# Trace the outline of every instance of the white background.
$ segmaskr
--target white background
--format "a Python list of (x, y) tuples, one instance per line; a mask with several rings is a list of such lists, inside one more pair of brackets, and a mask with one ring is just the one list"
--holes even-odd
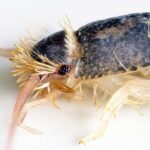
[[(43, 135), (35, 135), (27, 132), (21, 129), (18, 130), (17, 135), (14, 141), (14, 150), (101, 150), (150, 150), (150, 106), (145, 106), (142, 110), (143, 116), (139, 115), (134, 108), (124, 107), (119, 114), (116, 119), (113, 119), (104, 137), (96, 141), (90, 143), (85, 146), (79, 145), (78, 142), (80, 138), (92, 132), (99, 125), (99, 113), (95, 111), (94, 107), (90, 101), (73, 102), (69, 103), (61, 100), (58, 102), (61, 108), (62, 109), (56, 109), (50, 104), (43, 105), (30, 111), (25, 121), (26, 124), (43, 131)], [(31, 27), (38, 26), (40, 20), (51, 29), (52, 32), (59, 30), (59, 22), (63, 19), (65, 15), (69, 16), (75, 29), (89, 22), (97, 20), (135, 12), (143, 12), (150, 11), (150, 0), (71, 0), (21, 0), (0, 0), (0, 47), (4, 47), (9, 48), (13, 47), (20, 37), (24, 36), (26, 30)], [(18, 91), (17, 85), (15, 83), (15, 79), (11, 75), (10, 62), (0, 57), (0, 150), (3, 150), (4, 143), (6, 136), (10, 116)]]

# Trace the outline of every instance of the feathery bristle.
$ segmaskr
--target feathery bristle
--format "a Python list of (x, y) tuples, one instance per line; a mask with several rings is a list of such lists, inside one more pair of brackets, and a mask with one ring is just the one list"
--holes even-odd
[[(12, 69), (13, 76), (18, 77), (17, 82), (20, 86), (22, 86), (27, 82), (29, 78), (32, 74), (43, 75), (51, 73), (55, 73), (57, 70), (59, 66), (59, 64), (56, 64), (52, 62), (47, 58), (39, 54), (36, 54), (37, 57), (40, 58), (41, 61), (39, 62), (33, 58), (32, 59), (31, 52), (32, 54), (32, 49), (28, 49), (28, 50), (22, 47), (18, 46), (17, 47), (15, 51), (14, 49), (11, 53), (11, 61), (14, 63), (12, 64), (13, 70)], [(41, 91), (46, 89), (47, 90), (46, 88), (48, 88), (48, 91), (50, 91), (47, 83), (43, 83), (43, 86), (37, 90), (36, 91), (36, 92)]]
[(79, 51), (80, 47), (76, 37), (75, 33), (73, 29), (70, 21), (68, 17), (66, 15), (66, 17), (61, 23), (62, 28), (65, 30), (66, 34), (65, 43), (67, 44), (65, 45), (67, 49), (66, 52), (73, 60), (79, 58), (80, 54), (79, 56)]

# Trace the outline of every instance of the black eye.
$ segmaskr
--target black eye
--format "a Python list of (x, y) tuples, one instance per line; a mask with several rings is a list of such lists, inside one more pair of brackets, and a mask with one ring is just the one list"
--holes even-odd
[(58, 71), (58, 74), (63, 75), (64, 75), (69, 72), (69, 66), (67, 65), (62, 65)]

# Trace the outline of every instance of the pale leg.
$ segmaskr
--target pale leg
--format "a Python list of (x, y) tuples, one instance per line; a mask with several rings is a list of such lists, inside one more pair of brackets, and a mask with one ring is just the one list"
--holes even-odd
[(33, 108), (43, 104), (49, 101), (50, 100), (45, 98), (43, 99), (38, 100), (31, 102), (27, 103), (24, 107), (19, 117), (18, 122), (19, 127), (20, 127), (30, 132), (37, 134), (41, 134), (42, 132), (36, 129), (34, 129), (30, 127), (23, 124), (23, 122), (29, 110)]
[(43, 104), (49, 101), (50, 100), (45, 98), (43, 99), (38, 100), (31, 102), (30, 102), (26, 104), (25, 105), (19, 117), (18, 121), (18, 125), (20, 125), (23, 121), (25, 117), (26, 116), (28, 111), (33, 108)]
[(102, 121), (100, 127), (93, 133), (81, 139), (79, 143), (82, 144), (87, 143), (85, 142), (90, 141), (96, 139), (100, 137), (104, 134), (109, 122), (114, 115), (115, 114), (118, 112), (123, 105), (124, 104), (125, 104), (129, 96), (131, 96), (135, 98), (146, 100), (150, 100), (150, 80), (142, 79), (133, 79), (135, 80), (128, 81), (124, 86), (117, 90), (114, 94), (110, 99), (105, 108), (102, 117)]
[(44, 104), (49, 101), (52, 100), (52, 104), (58, 108), (60, 107), (56, 104), (55, 100), (60, 96), (60, 92), (56, 91), (50, 94), (50, 96), (42, 99), (41, 99), (31, 102), (30, 102), (26, 104), (25, 105), (22, 111), (21, 112), (21, 113), (18, 120), (18, 125), (22, 125), (20, 124), (22, 123), (24, 119), (27, 114), (27, 112), (31, 109), (40, 105)]

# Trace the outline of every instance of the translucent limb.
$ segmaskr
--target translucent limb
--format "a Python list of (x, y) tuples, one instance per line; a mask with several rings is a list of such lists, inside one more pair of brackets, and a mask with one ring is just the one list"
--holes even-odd
[(18, 120), (18, 125), (22, 128), (26, 130), (35, 134), (42, 134), (42, 132), (36, 129), (34, 129), (28, 126), (22, 124), (24, 120), (24, 119), (26, 116), (28, 111), (33, 108), (43, 104), (49, 101), (50, 100), (45, 98), (43, 99), (38, 100), (31, 102), (30, 102), (26, 104), (25, 105), (22, 111)]
[(49, 101), (50, 100), (45, 98), (43, 99), (38, 100), (31, 102), (30, 102), (26, 104), (25, 105), (23, 109), (20, 114), (19, 120), (18, 121), (18, 125), (22, 125), (21, 124), (26, 116), (28, 111), (33, 108), (43, 104)]
[(84, 144), (89, 141), (99, 138), (104, 134), (109, 122), (114, 115), (115, 114), (117, 113), (126, 102), (129, 96), (131, 96), (135, 98), (146, 100), (150, 100), (150, 80), (142, 79), (133, 79), (135, 80), (128, 81), (124, 86), (117, 90), (114, 94), (110, 99), (105, 108), (103, 113), (102, 118), (101, 126), (93, 133), (81, 139), (79, 143), (82, 144)]
[(56, 103), (56, 101), (55, 103), (56, 97), (57, 97), (61, 94), (58, 92), (54, 92), (50, 94), (52, 95), (46, 98), (41, 99), (31, 102), (27, 103), (22, 110), (18, 119), (18, 125), (22, 128), (30, 132), (37, 134), (42, 134), (42, 132), (38, 130), (22, 124), (29, 110), (38, 106), (44, 104), (49, 101), (50, 98), (52, 101), (52, 103), (55, 107), (60, 108)]
[(97, 84), (94, 84), (93, 91), (93, 96), (92, 100), (95, 106), (97, 105)]
[(75, 91), (79, 89), (80, 94), (83, 98), (84, 96), (84, 95), (81, 82), (75, 86), (74, 89)]

